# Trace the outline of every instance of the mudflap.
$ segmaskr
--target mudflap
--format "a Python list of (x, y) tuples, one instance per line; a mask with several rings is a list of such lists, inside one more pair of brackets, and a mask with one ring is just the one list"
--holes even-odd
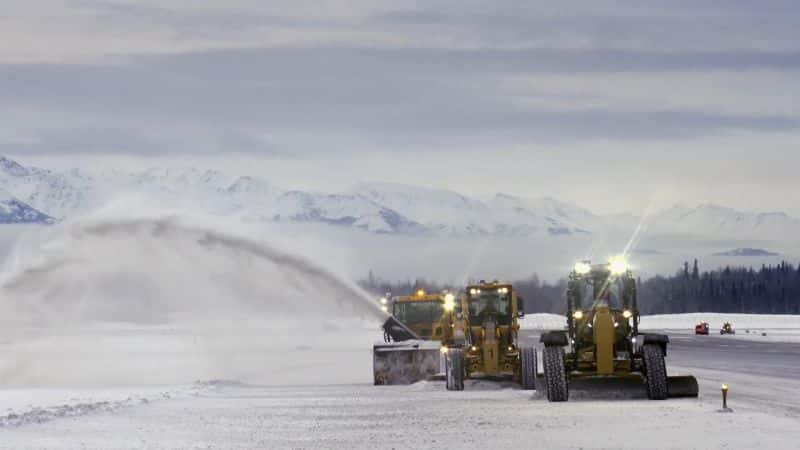
[(667, 380), (668, 388), (669, 398), (687, 398), (698, 397), (699, 393), (699, 388), (697, 380), (694, 376), (668, 376)]
[(373, 368), (375, 385), (405, 385), (433, 378), (442, 373), (442, 359), (439, 342), (410, 340), (398, 342), (375, 344), (373, 348)]

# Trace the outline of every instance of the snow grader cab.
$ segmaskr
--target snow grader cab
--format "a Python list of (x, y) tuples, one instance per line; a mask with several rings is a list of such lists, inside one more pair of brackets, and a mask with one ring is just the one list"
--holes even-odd
[(444, 356), (446, 386), (447, 390), (464, 390), (464, 378), (511, 379), (520, 383), (523, 389), (535, 389), (535, 380), (537, 367), (536, 354), (533, 348), (520, 348), (518, 344), (519, 320), (524, 315), (521, 298), (517, 294), (512, 285), (496, 281), (488, 283), (483, 282), (468, 286), (460, 297), (460, 305), (444, 317), (449, 324), (445, 326), (441, 350)]
[(735, 330), (730, 322), (725, 322), (720, 330), (720, 334), (723, 335), (727, 335), (725, 334), (731, 335), (735, 334)]
[(373, 368), (375, 385), (409, 384), (431, 378), (442, 372), (442, 358), (440, 350), (444, 326), (443, 315), (455, 309), (455, 296), (448, 292), (428, 294), (423, 290), (419, 290), (413, 295), (380, 299), (385, 311), (390, 314), (383, 326), (385, 343), (373, 345)]
[(542, 333), (544, 377), (548, 401), (568, 401), (570, 380), (580, 378), (588, 380), (607, 379), (631, 381), (638, 387), (644, 382), (648, 399), (661, 400), (671, 397), (696, 397), (698, 393), (697, 381), (693, 376), (668, 377), (665, 362), (667, 352), (668, 336), (660, 334), (640, 334), (639, 329), (639, 314), (637, 302), (636, 282), (623, 259), (618, 257), (607, 264), (592, 265), (588, 262), (578, 263), (570, 274), (567, 292), (567, 329)]

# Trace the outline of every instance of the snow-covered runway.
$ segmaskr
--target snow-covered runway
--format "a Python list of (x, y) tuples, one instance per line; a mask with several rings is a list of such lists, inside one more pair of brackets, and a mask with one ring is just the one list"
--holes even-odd
[[(446, 392), (441, 382), (425, 382), (410, 386), (374, 387), (360, 377), (352, 382), (326, 383), (326, 372), (362, 372), (369, 378), (370, 367), (328, 367), (319, 374), (319, 385), (296, 384), (266, 385), (219, 382), (170, 387), (98, 389), (93, 403), (91, 390), (81, 391), (74, 403), (100, 406), (78, 410), (62, 409), (65, 414), (33, 415), (33, 420), (10, 421), (8, 416), (28, 413), (35, 402), (41, 410), (54, 395), (54, 389), (2, 389), (0, 395), (3, 400), (17, 399), (13, 407), (2, 409), (5, 419), (0, 422), (0, 448), (432, 448), (580, 448), (798, 448), (800, 412), (800, 345), (792, 343), (761, 343), (750, 340), (676, 334), (667, 361), (671, 373), (694, 373), (701, 383), (701, 398), (660, 401), (573, 392), (570, 402), (552, 405), (539, 395), (492, 382), (470, 382), (464, 392)], [(720, 386), (722, 382), (729, 384), (731, 413), (720, 413)], [(64, 397), (48, 407), (71, 401)]]

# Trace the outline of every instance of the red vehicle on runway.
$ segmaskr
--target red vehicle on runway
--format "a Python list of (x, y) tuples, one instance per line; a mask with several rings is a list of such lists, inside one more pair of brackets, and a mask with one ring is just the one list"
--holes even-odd
[(707, 322), (699, 322), (695, 327), (695, 334), (698, 335), (708, 335), (709, 333), (709, 323)]

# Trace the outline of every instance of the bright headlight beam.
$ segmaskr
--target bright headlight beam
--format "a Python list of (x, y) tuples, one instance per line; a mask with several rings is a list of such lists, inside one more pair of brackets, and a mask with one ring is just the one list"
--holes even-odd
[(620, 255), (611, 258), (609, 262), (609, 268), (610, 272), (614, 275), (622, 275), (628, 271), (628, 265), (624, 257)]
[(450, 312), (454, 310), (455, 306), (455, 297), (453, 294), (449, 293), (445, 295), (444, 300), (443, 307), (446, 312)]
[(591, 270), (591, 265), (586, 262), (577, 262), (574, 267), (574, 271), (579, 275), (583, 275), (588, 274)]

